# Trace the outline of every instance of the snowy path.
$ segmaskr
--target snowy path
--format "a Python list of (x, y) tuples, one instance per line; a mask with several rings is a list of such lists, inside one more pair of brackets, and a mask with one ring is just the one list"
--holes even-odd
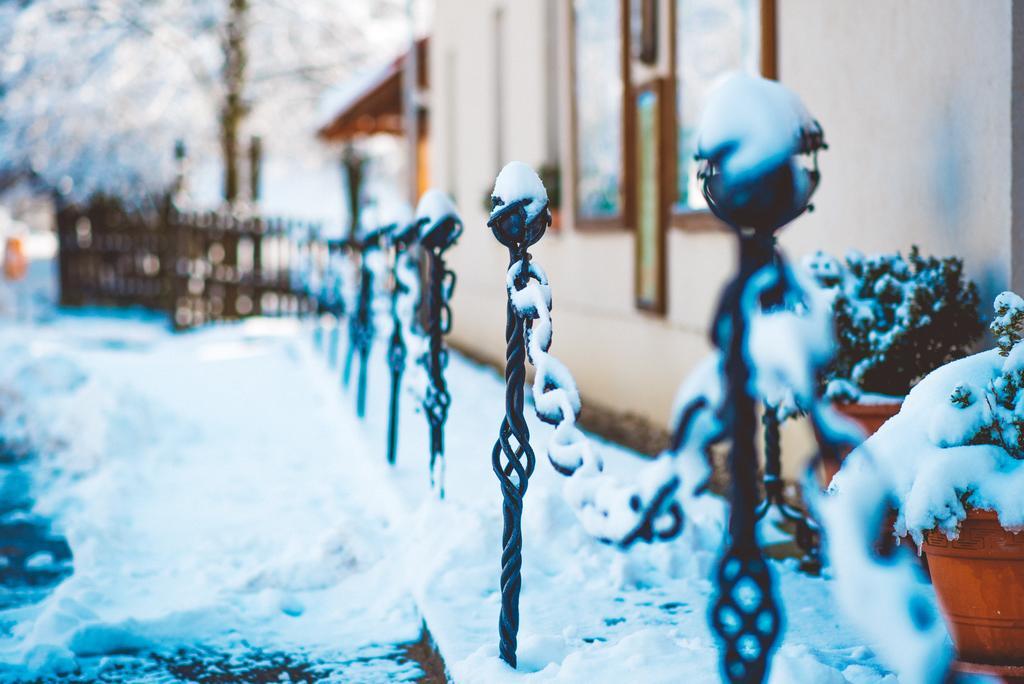
[[(174, 646), (231, 654), (251, 663), (257, 652), (289, 654), (299, 666), (329, 664), (339, 682), (416, 676), (416, 667), (389, 659), (395, 645), (418, 640), (421, 621), (407, 592), (379, 568), (394, 537), (385, 520), (363, 512), (357, 503), (362, 495), (346, 472), (346, 462), (360, 455), (357, 443), (344, 439), (324, 410), (324, 398), (310, 392), (293, 338), (270, 331), (249, 335), (230, 329), (174, 339), (155, 326), (71, 318), (38, 332), (28, 346), (16, 341), (3, 356), (26, 359), (14, 383), (45, 413), (59, 414), (64, 424), (39, 426), (37, 430), (73, 440), (70, 449), (49, 459), (54, 469), (42, 468), (38, 507), (65, 533), (74, 552), (74, 574), (38, 607), (26, 608), (12, 638), (1, 646), (8, 660), (59, 673), (75, 667), (74, 657)], [(365, 658), (344, 668), (336, 664)]]
[[(560, 497), (560, 479), (541, 462), (526, 498), (520, 672), (509, 671), (496, 657), (501, 496), (490, 468), (490, 447), (504, 407), (498, 375), (454, 355), (448, 377), (454, 398), (447, 436), (447, 500), (439, 503), (428, 487), (425, 423), (405, 396), (398, 468), (385, 467), (386, 370), (379, 352), (370, 371), (370, 412), (364, 424), (354, 420), (350, 398), (311, 345), (309, 331), (287, 322), (257, 321), (174, 337), (154, 322), (64, 316), (39, 329), (0, 328), (2, 435), (21, 435), (39, 455), (23, 467), (33, 475), (36, 507), (67, 538), (74, 555), (74, 574), (41, 603), (1, 614), (0, 658), (10, 675), (31, 671), (103, 673), (113, 679), (139, 679), (116, 668), (145, 668), (145, 679), (190, 679), (215, 667), (235, 674), (250, 666), (310, 679), (331, 676), (337, 681), (411, 680), (421, 673), (397, 645), (417, 641), (425, 618), (456, 682), (644, 682), (718, 681), (718, 651), (706, 624), (709, 576), (720, 536), (722, 504), (709, 499), (705, 519), (691, 520), (684, 536), (670, 545), (640, 546), (625, 554), (586, 537)], [(777, 563), (789, 624), (771, 676), (775, 684), (893, 681), (833, 611), (827, 580), (806, 577)], [(627, 471), (633, 456), (610, 446), (609, 468)], [(532, 423), (538, 446), (550, 428)], [(182, 669), (181, 658), (201, 661), (195, 670)], [(111, 654), (154, 652), (157, 659)], [(175, 671), (159, 659), (178, 657)]]

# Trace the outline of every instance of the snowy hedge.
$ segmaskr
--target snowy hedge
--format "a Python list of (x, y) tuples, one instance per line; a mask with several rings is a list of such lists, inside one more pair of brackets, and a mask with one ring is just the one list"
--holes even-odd
[(1024, 527), (1024, 502), (1019, 495), (1024, 487), (1024, 345), (1019, 344), (1024, 317), (1024, 299), (1007, 291), (995, 298), (996, 317), (991, 326), (997, 337), (998, 347), (943, 365), (927, 375), (909, 394), (899, 414), (885, 425), (851, 456), (851, 463), (836, 477), (836, 490), (841, 494), (868, 458), (881, 465), (898, 485), (899, 514), (896, 529), (898, 535), (909, 531), (919, 543), (924, 531), (937, 528), (953, 538), (969, 507), (996, 511), (1004, 528)]
[(921, 377), (945, 363), (966, 356), (983, 331), (976, 285), (964, 278), (962, 260), (954, 257), (940, 258), (922, 256), (915, 245), (906, 257), (899, 253), (866, 257), (858, 253), (849, 254), (843, 264), (820, 251), (805, 260), (805, 267), (820, 285), (834, 293), (833, 305), (838, 349), (829, 373), (829, 395), (836, 399), (857, 400), (861, 392), (897, 396), (904, 396)]

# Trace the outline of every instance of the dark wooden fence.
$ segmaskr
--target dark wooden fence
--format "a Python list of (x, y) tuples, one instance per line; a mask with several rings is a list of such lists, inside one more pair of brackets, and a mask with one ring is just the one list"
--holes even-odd
[(58, 212), (60, 302), (64, 306), (140, 307), (168, 313), (175, 328), (184, 329), (212, 321), (231, 320), (254, 315), (294, 315), (311, 312), (315, 306), (304, 287), (303, 276), (308, 270), (310, 257), (319, 246), (319, 227), (313, 223), (216, 212), (182, 212), (170, 207), (148, 211), (126, 209), (117, 202), (98, 199), (85, 206), (67, 206)]

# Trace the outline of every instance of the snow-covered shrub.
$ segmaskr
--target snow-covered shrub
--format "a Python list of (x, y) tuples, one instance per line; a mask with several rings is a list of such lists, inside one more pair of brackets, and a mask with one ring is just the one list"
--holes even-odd
[(939, 447), (985, 444), (999, 446), (1018, 461), (1024, 459), (1024, 346), (1019, 345), (1021, 338), (1020, 329), (1024, 319), (1024, 299), (1012, 292), (1004, 292), (997, 296), (994, 303), (995, 315), (990, 327), (996, 337), (999, 356), (1006, 358), (987, 383), (977, 386), (966, 380), (955, 385), (949, 395), (950, 405), (956, 410), (942, 412), (931, 427), (931, 435)]
[(945, 364), (928, 373), (909, 393), (898, 414), (849, 456), (849, 461), (833, 482), (834, 491), (841, 496), (850, 487), (849, 480), (870, 460), (895, 483), (899, 514), (895, 528), (896, 535), (910, 534), (919, 544), (925, 531), (937, 529), (954, 539), (959, 526), (970, 508), (995, 511), (1005, 529), (1024, 527), (1024, 441), (1024, 349), (1020, 333), (1024, 300), (1006, 291), (995, 299), (996, 317), (991, 326), (997, 338), (997, 347)]
[(995, 337), (1002, 356), (1008, 356), (1013, 347), (1021, 340), (1021, 328), (1024, 324), (1024, 299), (1012, 292), (1007, 291), (998, 295), (994, 303), (995, 315), (990, 325), (990, 329)]
[[(904, 396), (919, 379), (938, 366), (966, 355), (984, 330), (978, 311), (979, 299), (975, 284), (964, 277), (962, 260), (954, 257), (939, 258), (922, 256), (916, 245), (905, 258), (901, 253), (866, 256), (856, 253), (848, 254), (844, 264), (820, 252), (804, 260), (804, 267), (821, 286), (834, 292), (833, 306), (838, 350), (828, 375), (830, 397), (841, 400), (856, 400), (861, 392)], [(1023, 301), (1014, 318), (1007, 308), (1008, 341), (1024, 316)]]

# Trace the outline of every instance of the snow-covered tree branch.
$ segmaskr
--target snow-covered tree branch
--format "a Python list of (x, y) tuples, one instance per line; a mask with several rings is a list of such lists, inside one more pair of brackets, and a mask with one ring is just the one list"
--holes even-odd
[[(216, 0), (36, 0), (0, 7), (0, 38), (6, 47), (0, 61), (0, 175), (31, 172), (62, 191), (80, 198), (99, 189), (131, 197), (163, 192), (172, 178), (174, 140), (185, 140), (191, 154), (207, 161), (221, 158), (225, 148), (225, 112), (238, 119), (230, 133), (243, 144), (250, 135), (261, 135), (270, 154), (285, 152), (300, 157), (318, 153), (312, 137), (317, 115), (315, 103), (324, 87), (350, 77), (356, 71), (399, 50), (407, 35), (402, 3), (396, 0), (367, 3), (337, 3), (326, 0), (290, 3), (279, 0)], [(237, 56), (241, 45), (244, 69), (228, 68), (228, 56)]]

